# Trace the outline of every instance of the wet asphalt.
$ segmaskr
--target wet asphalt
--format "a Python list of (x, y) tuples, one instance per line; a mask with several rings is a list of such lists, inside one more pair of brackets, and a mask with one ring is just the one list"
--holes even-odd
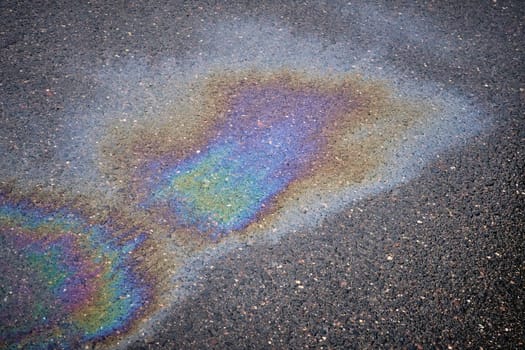
[[(431, 23), (435, 30), (459, 43), (452, 53), (440, 54), (424, 47), (403, 46), (403, 38), (389, 38), (386, 30), (373, 37), (379, 43), (385, 35), (390, 46), (388, 63), (408, 79), (429, 80), (463, 93), (495, 121), (491, 127), (425, 165), (416, 178), (383, 193), (365, 198), (326, 218), (319, 227), (286, 234), (277, 244), (255, 243), (235, 250), (202, 267), (187, 296), (169, 312), (169, 316), (155, 327), (155, 332), (127, 346), (131, 349), (226, 349), (516, 349), (525, 348), (525, 281), (525, 128), (524, 39), (525, 5), (520, 1), (391, 1), (377, 4), (385, 13), (409, 13), (419, 21)], [(30, 173), (46, 167), (53, 157), (52, 146), (48, 152), (42, 144), (54, 138), (66, 118), (65, 106), (78, 104), (79, 99), (96, 100), (98, 93), (81, 74), (97, 64), (113, 65), (121, 55), (134, 55), (153, 65), (163, 57), (181, 57), (196, 45), (195, 36), (173, 36), (174, 31), (193, 32), (195, 21), (204, 20), (219, 8), (223, 18), (279, 17), (292, 28), (292, 33), (316, 33), (330, 45), (348, 25), (339, 2), (249, 2), (161, 2), (148, 4), (128, 2), (93, 2), (89, 4), (9, 0), (0, 2), (0, 93), (2, 150), (3, 156), (30, 160), (17, 171)], [(369, 32), (352, 36), (358, 46), (366, 48)], [(63, 65), (79, 67), (79, 74), (64, 75)], [(132, 40), (121, 41), (128, 31), (134, 33)], [(18, 147), (10, 147), (11, 140), (18, 139)], [(93, 108), (87, 104), (78, 108)]]

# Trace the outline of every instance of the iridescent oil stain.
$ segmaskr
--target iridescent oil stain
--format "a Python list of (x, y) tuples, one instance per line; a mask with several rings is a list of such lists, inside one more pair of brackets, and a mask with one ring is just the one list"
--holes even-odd
[(1, 291), (0, 300), (0, 344), (2, 348), (75, 348), (86, 342), (100, 340), (117, 332), (124, 331), (129, 328), (133, 320), (141, 316), (151, 296), (150, 288), (135, 270), (132, 254), (144, 240), (144, 235), (129, 235), (123, 232), (118, 236), (105, 225), (91, 224), (77, 214), (65, 209), (45, 210), (23, 202), (2, 200), (0, 204), (0, 238), (2, 261), (0, 280)]
[(361, 80), (358, 76), (320, 77), (282, 71), (267, 73), (246, 72), (235, 74), (212, 74), (194, 89), (201, 93), (187, 105), (179, 106), (173, 111), (173, 122), (167, 111), (164, 121), (126, 131), (121, 128), (113, 130), (108, 139), (111, 143), (102, 147), (103, 154), (108, 155), (108, 168), (125, 170), (113, 176), (127, 180), (140, 202), (131, 205), (147, 210), (158, 221), (166, 221), (178, 234), (186, 234), (188, 230), (213, 240), (264, 222), (280, 207), (287, 207), (289, 199), (308, 191), (334, 191), (362, 181), (381, 164), (385, 156), (383, 145), (394, 140), (424, 115), (419, 105), (394, 99), (385, 84)]
[(274, 84), (256, 85), (244, 88), (230, 102), (231, 107), (213, 139), (206, 145), (205, 149), (165, 170), (161, 171), (158, 183), (154, 184), (147, 205), (167, 204), (182, 225), (194, 227), (213, 238), (244, 228), (259, 215), (274, 197), (285, 189), (292, 181), (309, 172), (317, 155), (326, 145), (327, 141), (322, 131), (330, 126), (338, 115), (347, 112), (353, 103), (351, 95), (320, 93), (311, 89), (300, 90)]
[[(77, 205), (28, 205), (32, 196), (0, 201), (0, 237), (4, 259), (15, 262), (2, 270), (3, 316), (0, 331), (0, 345), (6, 347), (22, 344), (28, 347), (73, 347), (92, 343), (113, 346), (111, 339), (136, 338), (142, 324), (154, 325), (158, 316), (177, 300), (175, 278), (191, 259), (199, 259), (204, 251), (227, 249), (229, 244), (293, 228), (292, 221), (315, 225), (317, 216), (349, 204), (344, 194), (349, 190), (376, 186), (385, 178), (392, 183), (400, 183), (393, 177), (399, 164), (415, 150), (401, 148), (414, 130), (439, 116), (439, 107), (427, 101), (408, 100), (395, 94), (387, 82), (362, 79), (358, 74), (330, 75), (281, 70), (268, 72), (250, 71), (214, 73), (186, 84), (188, 93), (156, 115), (137, 116), (137, 123), (110, 125), (94, 149), (98, 177), (89, 177), (96, 187), (103, 181), (112, 189), (109, 194), (86, 190), (82, 201), (92, 212), (107, 211), (101, 218), (87, 220)], [(61, 195), (68, 199), (76, 196), (65, 190)]]

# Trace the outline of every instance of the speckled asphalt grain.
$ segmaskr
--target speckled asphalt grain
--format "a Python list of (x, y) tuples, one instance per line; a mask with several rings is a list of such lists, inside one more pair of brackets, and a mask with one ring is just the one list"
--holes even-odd
[[(297, 2), (293, 1), (185, 1), (133, 2), (95, 1), (78, 4), (7, 0), (0, 3), (0, 181), (31, 192), (35, 188), (61, 192), (88, 192), (97, 176), (90, 173), (89, 154), (93, 151), (98, 130), (106, 129), (105, 121), (155, 113), (156, 103), (176, 98), (161, 88), (181, 79), (185, 70), (197, 74), (218, 56), (215, 65), (222, 65), (228, 56), (242, 66), (257, 46), (231, 44), (224, 38), (225, 50), (213, 46), (214, 36), (232, 32), (240, 40), (253, 28), (268, 28), (269, 37), (284, 27), (283, 41), (274, 51), (258, 52), (254, 60), (275, 67), (281, 59), (288, 68), (298, 62), (305, 67), (320, 56), (318, 65), (334, 66), (337, 70), (383, 71), (417, 87), (431, 82), (435, 88), (460, 95), (490, 123), (478, 131), (430, 155), (407, 180), (349, 202), (313, 226), (279, 233), (278, 239), (241, 241), (228, 250), (192, 264), (191, 273), (171, 287), (182, 291), (171, 306), (143, 332), (138, 325), (129, 338), (120, 338), (114, 347), (134, 349), (210, 348), (255, 349), (289, 348), (360, 349), (398, 348), (411, 349), (519, 349), (525, 347), (525, 283), (525, 140), (524, 27), (525, 6), (519, 1), (381, 1), (374, 4), (358, 1)], [(89, 347), (102, 347), (106, 339), (96, 339)], [(146, 93), (136, 93), (138, 81), (144, 84)], [(272, 42), (258, 32), (260, 43)]]

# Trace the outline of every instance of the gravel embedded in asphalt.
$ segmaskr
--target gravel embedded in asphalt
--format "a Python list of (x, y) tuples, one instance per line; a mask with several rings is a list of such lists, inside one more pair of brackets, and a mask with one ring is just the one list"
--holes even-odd
[[(98, 2), (80, 4), (7, 1), (0, 3), (0, 109), (0, 180), (31, 192), (40, 187), (50, 190), (88, 192), (98, 175), (88, 163), (99, 133), (115, 120), (132, 120), (137, 114), (155, 113), (157, 106), (179, 96), (168, 88), (188, 71), (196, 74), (210, 64), (248, 67), (251, 57), (258, 68), (298, 64), (374, 74), (381, 70), (417, 88), (429, 82), (438, 90), (460, 96), (488, 122), (479, 132), (457, 140), (413, 166), (418, 170), (407, 181), (350, 203), (312, 227), (278, 232), (278, 239), (241, 242), (232, 249), (206, 260), (194, 270), (179, 299), (142, 335), (139, 325), (133, 338), (118, 339), (121, 348), (135, 349), (210, 348), (293, 348), (519, 349), (524, 347), (525, 197), (525, 145), (523, 31), (525, 8), (520, 1), (455, 2), (451, 1), (399, 1), (370, 4), (366, 2), (216, 1), (165, 2), (161, 4)], [(88, 345), (101, 349), (106, 338)], [(236, 33), (236, 37), (221, 38), (222, 33)], [(264, 44), (265, 51), (245, 38)], [(63, 188), (56, 182), (70, 180)], [(273, 44), (271, 36), (281, 35)]]

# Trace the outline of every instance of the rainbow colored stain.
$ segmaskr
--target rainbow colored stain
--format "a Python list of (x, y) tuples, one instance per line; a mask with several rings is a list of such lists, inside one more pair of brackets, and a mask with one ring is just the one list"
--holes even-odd
[[(174, 279), (184, 267), (210, 253), (212, 247), (227, 248), (230, 243), (262, 235), (316, 224), (318, 219), (348, 204), (364, 187), (368, 194), (402, 181), (425, 139), (415, 137), (435, 132), (424, 125), (441, 119), (447, 131), (435, 131), (440, 135), (452, 135), (455, 130), (441, 115), (441, 103), (400, 97), (387, 82), (364, 80), (357, 73), (335, 76), (281, 71), (217, 72), (188, 83), (187, 93), (158, 113), (139, 115), (134, 122), (111, 125), (103, 136), (97, 135), (96, 177), (83, 172), (82, 196), (77, 199), (75, 185), (56, 196), (70, 209), (61, 209), (57, 206), (28, 204), (30, 200), (40, 204), (50, 193), (23, 195), (28, 189), (7, 189), (23, 200), (5, 199), (0, 191), (0, 259), (7, 262), (0, 269), (0, 348), (78, 348), (82, 345), (111, 346), (127, 338), (143, 337), (145, 327), (155, 327), (167, 306), (177, 302), (178, 281)], [(108, 187), (109, 191), (98, 190), (103, 181)], [(231, 237), (216, 244), (220, 237)]]
[(160, 171), (159, 163), (153, 163), (154, 172), (161, 173), (151, 187), (151, 195), (143, 204), (146, 208), (155, 205), (168, 206), (180, 225), (192, 227), (214, 239), (245, 227), (263, 214), (274, 198), (288, 187), (290, 183), (310, 173), (316, 160), (325, 148), (328, 140), (324, 133), (342, 113), (348, 113), (354, 102), (348, 94), (319, 92), (309, 88), (295, 89), (290, 86), (272, 83), (242, 87), (228, 102), (227, 113), (217, 128), (214, 136), (202, 150)]
[(135, 271), (131, 255), (145, 239), (143, 235), (124, 233), (117, 235), (104, 225), (90, 224), (77, 215), (66, 210), (46, 210), (29, 205), (0, 201), (0, 239), (2, 262), (0, 277), (0, 347), (9, 349), (22, 348), (40, 349), (55, 348), (76, 348), (85, 342), (99, 340), (116, 332), (125, 331), (134, 319), (141, 315), (150, 293), (145, 283)]

